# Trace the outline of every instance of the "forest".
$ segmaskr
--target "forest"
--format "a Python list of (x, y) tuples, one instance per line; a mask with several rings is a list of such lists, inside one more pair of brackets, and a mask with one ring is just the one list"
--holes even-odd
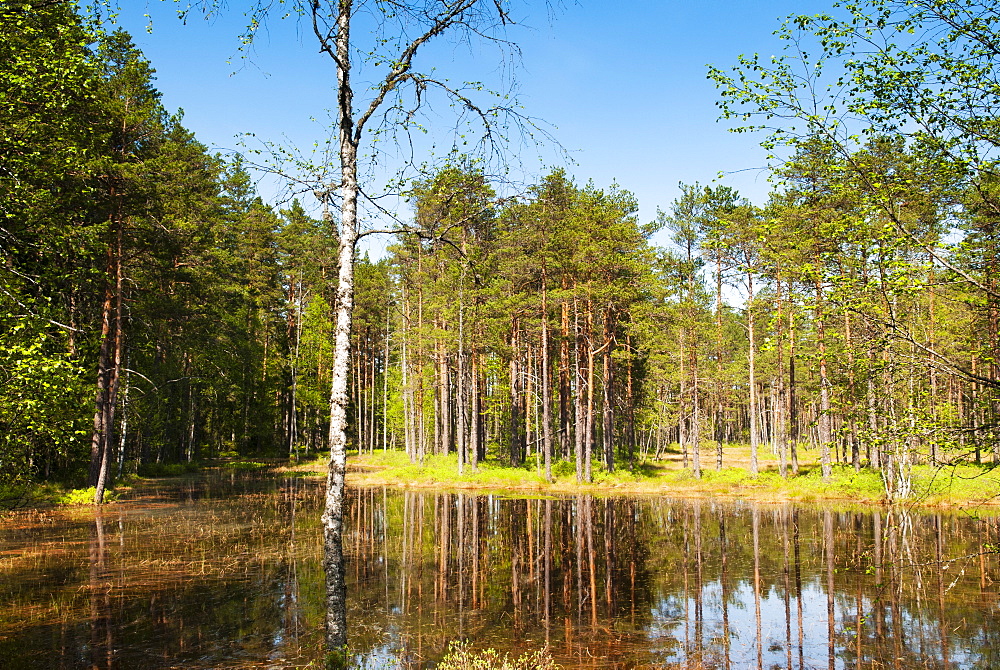
[[(817, 450), (824, 478), (837, 466), (878, 472), (890, 500), (908, 496), (915, 465), (997, 464), (1000, 195), (998, 176), (996, 12), (979, 14), (974, 3), (876, 1), (843, 20), (822, 16), (786, 25), (784, 36), (793, 48), (808, 34), (822, 41), (818, 57), (850, 92), (834, 101), (803, 97), (799, 71), (821, 76), (808, 57), (741, 60), (733, 70), (713, 69), (723, 116), (767, 133), (775, 157), (769, 198), (755, 205), (728, 186), (689, 183), (654, 221), (641, 221), (629, 185), (583, 183), (556, 166), (516, 193), (490, 178), (475, 157), (456, 156), (406, 186), (410, 218), (381, 258), (356, 258), (348, 410), (349, 447), (360, 452), (399, 450), (418, 463), (431, 454), (456, 454), (458, 473), (489, 460), (573, 474), (579, 482), (678, 452), (694, 478), (721, 466), (728, 450), (748, 448), (752, 474), (775, 462), (782, 477), (796, 477), (802, 450)], [(0, 6), (0, 466), (0, 497), (16, 502), (30, 483), (56, 481), (103, 491), (124, 476), (227, 457), (297, 457), (328, 453), (340, 231), (333, 217), (295, 199), (275, 206), (264, 201), (244, 158), (211, 153), (161, 101), (153, 68), (124, 31), (105, 31), (67, 2)]]

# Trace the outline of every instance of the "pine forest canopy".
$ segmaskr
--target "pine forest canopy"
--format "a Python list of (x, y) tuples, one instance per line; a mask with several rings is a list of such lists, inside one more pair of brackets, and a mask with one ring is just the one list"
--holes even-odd
[[(68, 2), (6, 3), (0, 10), (0, 188), (2, 195), (0, 290), (0, 475), (5, 493), (38, 479), (105, 487), (124, 474), (219, 457), (329, 452), (338, 309), (354, 306), (342, 370), (345, 449), (404, 449), (415, 462), (432, 453), (458, 453), (458, 467), (473, 469), (486, 458), (591, 480), (598, 469), (628, 468), (677, 448), (693, 473), (720, 465), (726, 449), (750, 444), (753, 470), (766, 455), (785, 476), (797, 473), (801, 449), (818, 449), (827, 475), (834, 462), (881, 472), (890, 497), (904, 497), (914, 464), (997, 461), (998, 334), (996, 116), (997, 10), (986, 3), (872, 0), (833, 8), (829, 16), (792, 18), (782, 30), (791, 49), (770, 62), (746, 57), (732, 70), (714, 69), (725, 115), (772, 129), (768, 145), (778, 157), (769, 201), (755, 206), (727, 187), (683, 185), (680, 197), (652, 223), (638, 221), (636, 200), (625, 188), (580, 183), (554, 168), (518, 197), (509, 197), (481, 160), (460, 154), (404, 182), (413, 217), (381, 260), (355, 254), (359, 224), (311, 215), (307, 201), (272, 207), (259, 198), (246, 162), (211, 154), (160, 101), (153, 69), (124, 32), (102, 32)], [(353, 142), (327, 172), (310, 171), (327, 197), (342, 186), (342, 156), (363, 144), (357, 126), (336, 131)], [(356, 125), (369, 107), (342, 100)], [(670, 247), (653, 247), (650, 235), (667, 230)], [(343, 295), (345, 265), (352, 265), (350, 300)]]

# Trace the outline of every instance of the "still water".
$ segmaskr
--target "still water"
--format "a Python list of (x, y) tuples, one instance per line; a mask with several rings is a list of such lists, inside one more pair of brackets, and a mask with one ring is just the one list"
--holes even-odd
[[(659, 498), (573, 496), (535, 499), (466, 493), (426, 493), (379, 489), (352, 489), (345, 532), (351, 645), (359, 667), (430, 668), (442, 657), (449, 641), (461, 638), (515, 653), (547, 646), (565, 668), (1000, 668), (1000, 621), (998, 605), (1000, 525), (996, 517), (957, 513), (926, 514), (890, 509), (857, 510)], [(322, 482), (242, 474), (152, 487), (97, 514), (88, 509), (21, 513), (0, 517), (0, 668), (276, 668), (308, 666), (322, 657), (324, 606), (320, 525)]]

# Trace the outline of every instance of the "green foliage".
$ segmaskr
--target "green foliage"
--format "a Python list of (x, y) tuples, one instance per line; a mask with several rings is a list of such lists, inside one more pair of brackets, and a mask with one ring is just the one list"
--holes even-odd
[[(96, 487), (91, 487), (87, 488), (68, 490), (53, 497), (54, 504), (68, 506), (89, 505), (93, 505), (96, 491)], [(105, 492), (104, 501), (108, 502), (116, 500), (121, 493), (111, 490)]]
[(575, 477), (575, 463), (560, 459), (553, 463), (552, 468), (553, 477), (557, 479), (565, 479), (571, 477)]
[(64, 476), (71, 475), (73, 462), (82, 455), (83, 439), (87, 434), (86, 416), (80, 412), (81, 405), (85, 406), (89, 390), (79, 366), (63, 351), (59, 351), (56, 337), (41, 328), (37, 320), (22, 317), (15, 319), (5, 319), (0, 334), (0, 374), (5, 382), (0, 385), (0, 484), (38, 475), (36, 460), (48, 463), (50, 468), (61, 470)]

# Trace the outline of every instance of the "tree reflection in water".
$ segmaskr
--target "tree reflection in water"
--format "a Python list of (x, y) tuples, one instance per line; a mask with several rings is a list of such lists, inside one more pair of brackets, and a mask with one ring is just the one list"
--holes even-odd
[[(919, 514), (896, 509), (854, 510), (645, 498), (574, 496), (528, 499), (470, 493), (423, 493), (381, 489), (349, 489), (343, 538), (352, 662), (370, 667), (432, 668), (456, 637), (517, 654), (546, 646), (566, 668), (933, 668), (1000, 668), (997, 611), (997, 518), (952, 514)], [(325, 606), (321, 527), (322, 485), (293, 479), (252, 481), (228, 477), (174, 486), (101, 511), (78, 510), (12, 515), (0, 523), (0, 666), (6, 668), (133, 668), (302, 667), (323, 660)]]
[(568, 667), (786, 668), (989, 667), (999, 660), (990, 646), (998, 634), (992, 585), (998, 570), (996, 555), (981, 551), (985, 533), (995, 533), (996, 520), (937, 514), (924, 516), (899, 510), (841, 511), (717, 502), (575, 496), (545, 499), (522, 499), (485, 495), (405, 492), (387, 493), (381, 489), (355, 491), (351, 503), (350, 544), (351, 622), (365, 628), (351, 639), (355, 653), (391, 646), (402, 667), (420, 667), (443, 654), (449, 641), (458, 637), (517, 653), (548, 644), (557, 661)]

